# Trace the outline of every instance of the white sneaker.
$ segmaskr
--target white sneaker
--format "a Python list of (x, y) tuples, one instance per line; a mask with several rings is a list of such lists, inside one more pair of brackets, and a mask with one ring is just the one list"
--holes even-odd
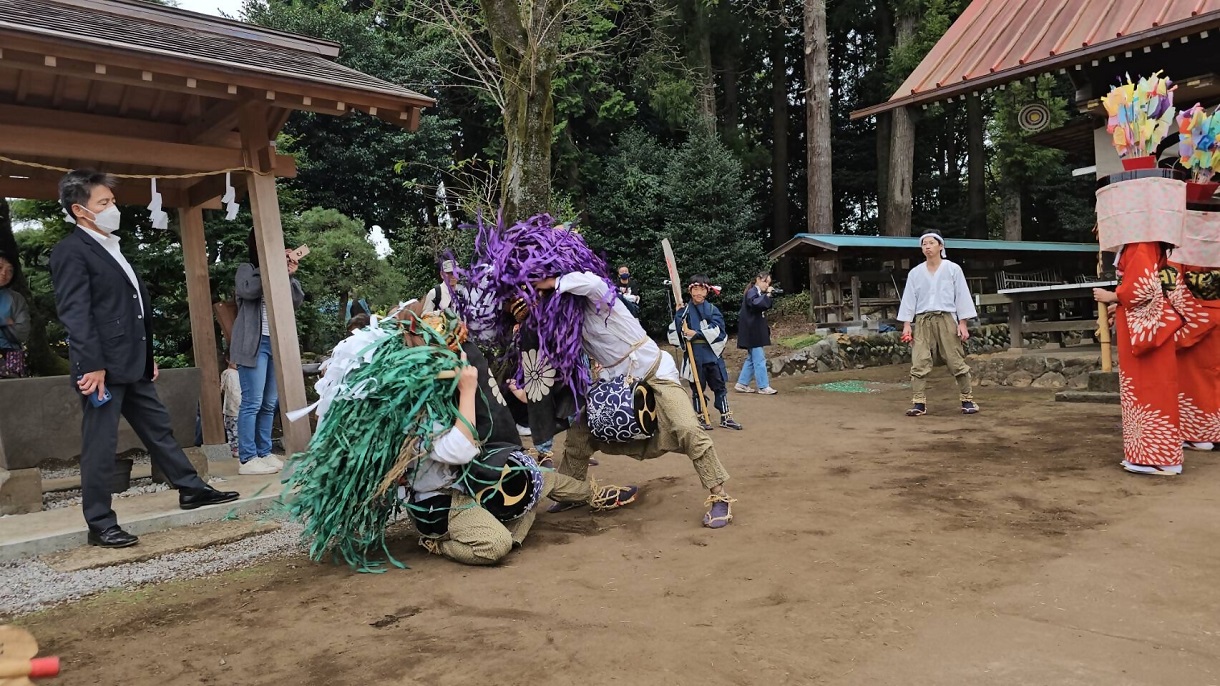
[(1215, 447), (1213, 442), (1184, 442), (1183, 447), (1188, 450), (1203, 451), (1211, 451)]
[(263, 456), (257, 459), (264, 460), (273, 465), (278, 469), (282, 470), (284, 466), (284, 462), (274, 455), (269, 455)]
[(773, 395), (779, 392), (775, 389), (769, 386), (758, 391), (759, 395)]
[(757, 391), (747, 385), (744, 385), (740, 383), (735, 383), (735, 391), (741, 393), (756, 393)]
[(516, 428), (520, 436), (524, 437), (528, 437), (532, 435), (532, 432), (530, 428), (525, 426), (520, 425), (516, 425)]
[(269, 475), (278, 473), (280, 469), (270, 462), (263, 458), (256, 457), (243, 464), (239, 468), (239, 475)]

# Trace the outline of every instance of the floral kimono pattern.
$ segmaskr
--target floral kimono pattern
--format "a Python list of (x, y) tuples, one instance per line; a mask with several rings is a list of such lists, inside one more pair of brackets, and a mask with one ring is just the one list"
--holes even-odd
[(1183, 320), (1162, 287), (1161, 272), (1165, 265), (1165, 253), (1160, 243), (1145, 242), (1123, 246), (1117, 268), (1120, 282), (1116, 291), (1119, 301), (1116, 322), (1125, 460), (1133, 464), (1163, 467), (1181, 465), (1183, 457), (1178, 391), (1178, 376), (1175, 336), (1183, 327)]
[(1168, 297), (1175, 310), (1182, 315), (1184, 324), (1175, 337), (1177, 356), (1181, 428), (1184, 441), (1220, 443), (1220, 330), (1216, 329), (1220, 321), (1220, 270), (1171, 263), (1162, 273), (1162, 280), (1173, 285)]

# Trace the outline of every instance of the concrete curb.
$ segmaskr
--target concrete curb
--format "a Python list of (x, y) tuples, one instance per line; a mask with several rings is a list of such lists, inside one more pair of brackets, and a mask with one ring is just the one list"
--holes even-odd
[[(238, 516), (272, 509), (279, 500), (281, 494), (277, 492), (223, 504), (204, 507), (194, 510), (174, 510), (133, 517), (122, 522), (123, 529), (134, 535), (141, 535), (177, 527), (196, 525), (202, 522), (220, 520), (232, 514)], [(87, 545), (87, 528), (83, 522), (78, 527), (29, 538), (0, 543), (0, 562), (8, 562)]]
[(1060, 402), (1090, 403), (1101, 404), (1120, 404), (1120, 397), (1118, 393), (1103, 392), (1095, 391), (1070, 391), (1061, 391), (1055, 394), (1055, 401)]

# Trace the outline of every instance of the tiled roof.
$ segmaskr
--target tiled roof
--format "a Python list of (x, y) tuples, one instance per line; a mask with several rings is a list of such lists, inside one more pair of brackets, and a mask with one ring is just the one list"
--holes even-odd
[(855, 119), (903, 106), (938, 101), (967, 92), (980, 90), (1028, 76), (1071, 66), (1220, 27), (1220, 0), (974, 0), (912, 73), (888, 102), (851, 113)]
[(270, 30), (230, 20), (129, 0), (97, 0), (85, 3), (75, 0), (0, 0), (0, 32), (30, 35), (34, 37), (67, 39), (82, 46), (88, 45), (157, 57), (187, 60), (238, 73), (244, 73), (305, 86), (311, 83), (405, 100), (418, 107), (432, 104), (433, 100), (403, 86), (384, 81), (338, 64), (330, 59), (339, 53), (335, 44)]

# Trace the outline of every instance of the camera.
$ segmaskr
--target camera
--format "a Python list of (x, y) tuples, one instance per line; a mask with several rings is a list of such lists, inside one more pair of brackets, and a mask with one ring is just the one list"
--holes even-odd
[(784, 294), (784, 292), (780, 285), (779, 281), (772, 281), (770, 287), (770, 294), (773, 296), (779, 296)]

